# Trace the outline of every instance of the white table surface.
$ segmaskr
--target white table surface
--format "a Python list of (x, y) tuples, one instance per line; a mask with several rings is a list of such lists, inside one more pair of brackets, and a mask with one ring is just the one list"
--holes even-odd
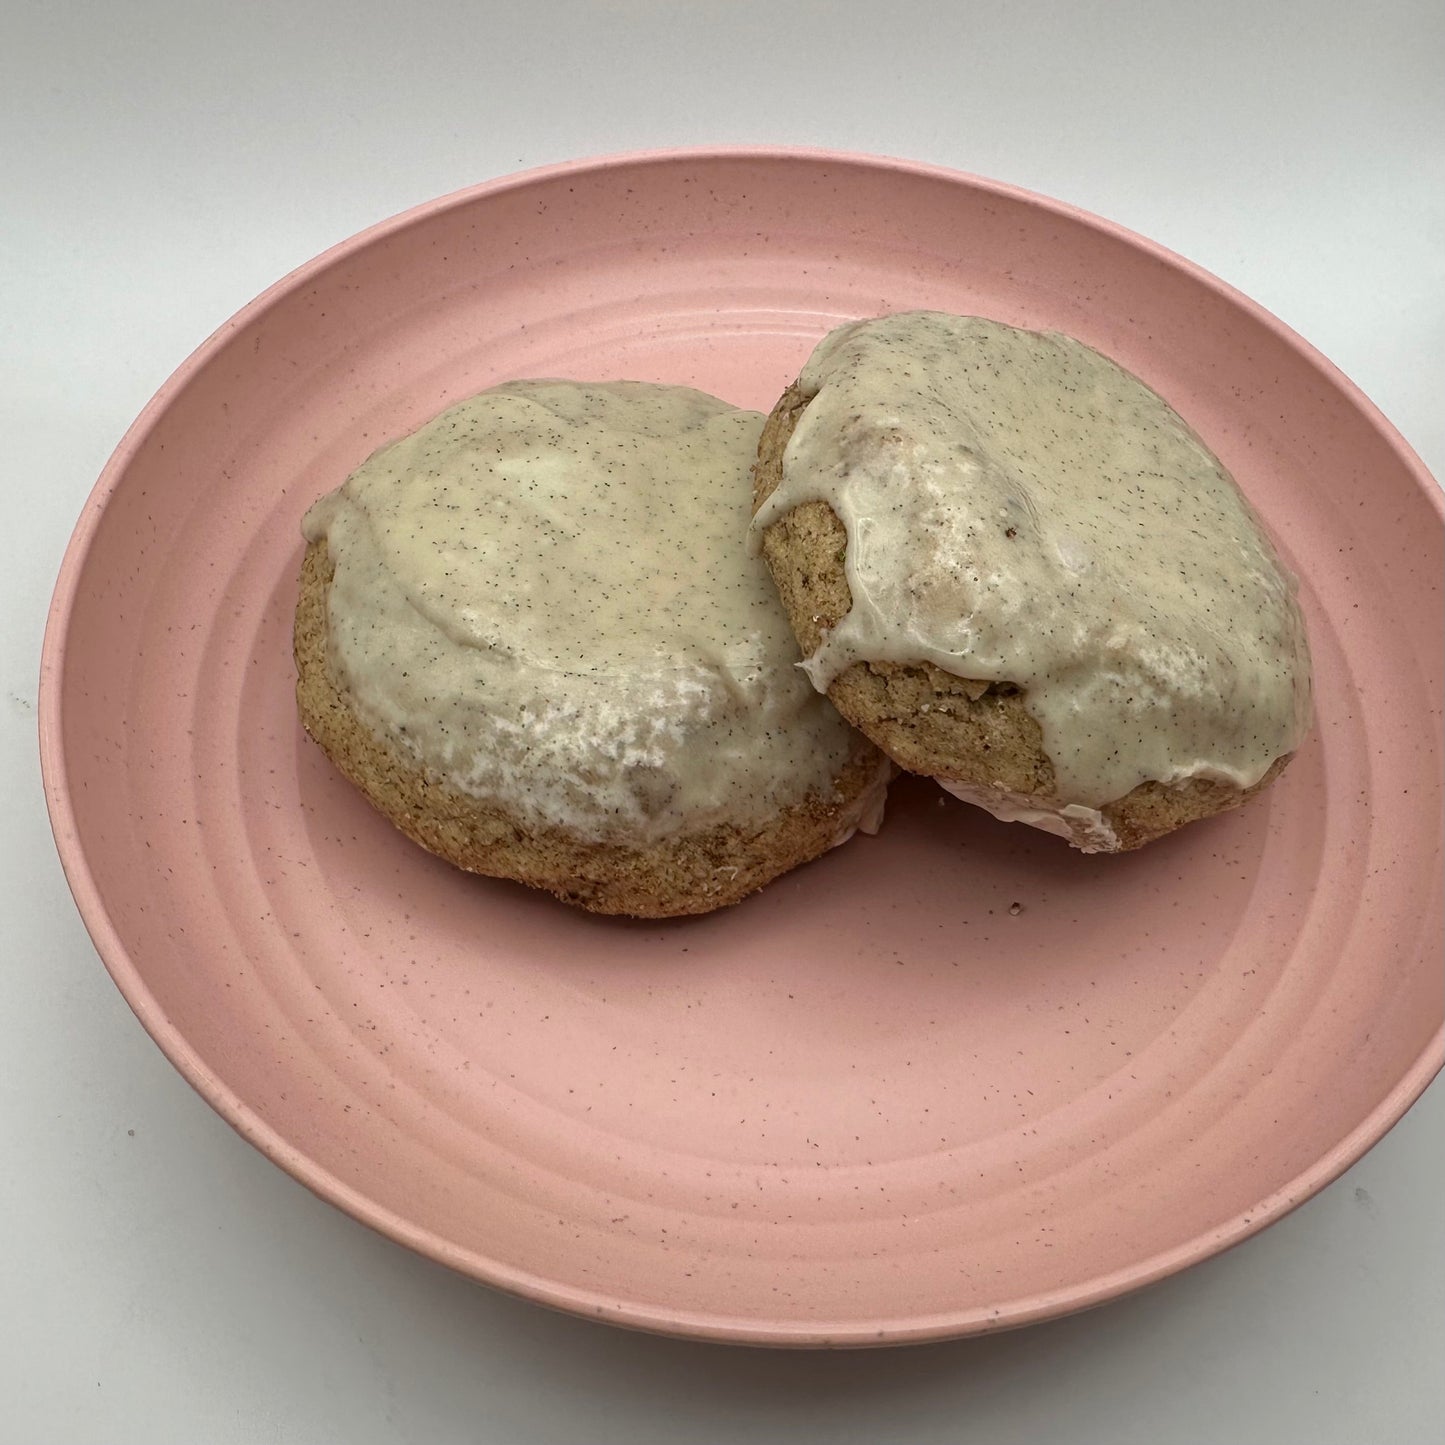
[(1445, 21), (1441, 3), (952, 3), (948, 0), (527, 0), (457, 3), (5, 2), (0, 11), (0, 478), (11, 519), (0, 578), (0, 1230), (0, 1443), (90, 1442), (897, 1442), (1294, 1442), (1386, 1445), (1445, 1441), (1445, 1086), (1438, 1087), (1348, 1176), (1261, 1237), (1174, 1280), (1097, 1312), (1006, 1336), (870, 1354), (779, 1354), (633, 1336), (506, 1299), (403, 1251), (318, 1201), (251, 1150), (196, 1097), (145, 1036), (101, 967), (72, 905), (47, 832), (34, 740), (41, 629), (61, 550), (90, 486), (131, 418), (193, 346), (266, 285), (328, 245), (415, 202), (521, 167), (588, 154), (693, 142), (791, 142), (909, 156), (994, 176), (1080, 204), (1164, 242), (1243, 288), (1313, 341), (1373, 397), (1438, 475), (1445, 475)]

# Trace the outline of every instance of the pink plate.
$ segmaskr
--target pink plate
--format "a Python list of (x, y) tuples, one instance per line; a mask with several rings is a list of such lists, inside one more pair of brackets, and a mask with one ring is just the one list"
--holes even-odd
[[(1443, 1060), (1440, 873), (1442, 500), (1418, 461), (1361, 394), (1280, 323), (1205, 273), (1114, 225), (1012, 188), (923, 166), (814, 152), (744, 150), (646, 155), (568, 165), (484, 185), (385, 223), (307, 265), (246, 308), (179, 369), (122, 441), (83, 513), (60, 574), (44, 650), (42, 749), (53, 829), (77, 902), (104, 961), (144, 1025), (184, 1075), (248, 1140), (318, 1193), (393, 1238), (491, 1285), (586, 1315), (671, 1333), (785, 1345), (920, 1340), (1014, 1326), (1100, 1302), (1213, 1254), (1275, 1220), (1354, 1162), (1414, 1101)], [(841, 849), (719, 916), (665, 925), (599, 920), (512, 885), (463, 876), (404, 841), (334, 773), (295, 722), (289, 641), (303, 509), (378, 446), (473, 390), (515, 376), (629, 377), (691, 384), (766, 409), (825, 329), (843, 317), (928, 306), (1066, 330), (1112, 355), (1166, 395), (1232, 467), (1301, 576), (1317, 664), (1319, 726), (1281, 784), (1257, 804), (1126, 857), (1083, 857), (1043, 834), (997, 822), (914, 779), (896, 787), (884, 833)]]

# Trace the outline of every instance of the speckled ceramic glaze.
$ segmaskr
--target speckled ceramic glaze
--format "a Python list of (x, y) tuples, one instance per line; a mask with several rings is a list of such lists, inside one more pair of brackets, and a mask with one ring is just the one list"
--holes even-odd
[[(240, 313), (179, 370), (123, 440), (87, 507), (63, 565), (46, 642), (41, 743), (54, 830), (77, 901), (105, 962), (145, 1026), (188, 1079), (246, 1138), (316, 1191), (387, 1234), (478, 1279), (586, 1315), (662, 1331), (779, 1344), (896, 1342), (996, 1329), (1094, 1304), (1214, 1253), (1277, 1218), (1349, 1165), (1397, 1119), (1441, 1064), (1441, 501), (1417, 460), (1358, 392), (1280, 324), (1215, 280), (1116, 226), (1006, 187), (914, 165), (808, 152), (659, 154), (567, 166), (482, 186), (390, 221), (306, 266)], [(660, 926), (588, 917), (516, 886), (461, 875), (406, 842), (339, 778), (296, 724), (289, 642), (304, 509), (370, 452), (468, 393), (511, 376), (631, 377), (691, 385), (765, 409), (838, 319), (908, 307), (970, 312), (1071, 333), (1137, 372), (1181, 411), (1239, 478), (1299, 574), (1316, 659), (1318, 727), (1281, 783), (1254, 805), (1122, 857), (1083, 857), (1042, 833), (999, 823), (915, 780), (899, 785), (882, 835), (855, 841), (722, 915)]]

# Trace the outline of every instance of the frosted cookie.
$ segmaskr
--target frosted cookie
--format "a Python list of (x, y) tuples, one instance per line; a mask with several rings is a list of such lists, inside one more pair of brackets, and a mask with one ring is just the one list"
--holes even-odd
[(1085, 852), (1129, 850), (1190, 821), (1234, 806), (1274, 779), (1301, 741), (1310, 723), (1310, 658), (1294, 587), (1252, 509), (1221, 464), (1161, 397), (1100, 353), (1057, 333), (1036, 333), (973, 317), (919, 311), (845, 325), (828, 334), (767, 420), (756, 467), (753, 539), (766, 557), (817, 688), (903, 768), (934, 777), (951, 792), (997, 815), (1059, 833)]
[(763, 562), (746, 552), (750, 470), (763, 418), (684, 387), (535, 381), (504, 384), (449, 409), (419, 431), (380, 451), (309, 512), (295, 632), (299, 713), (308, 732), (382, 813), (421, 845), (467, 870), (515, 879), (595, 911), (653, 917), (704, 912), (730, 903), (878, 821), (891, 765), (811, 688)]

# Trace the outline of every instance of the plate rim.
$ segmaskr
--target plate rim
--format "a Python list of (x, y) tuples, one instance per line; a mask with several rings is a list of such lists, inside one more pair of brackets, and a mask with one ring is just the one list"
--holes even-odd
[(165, 380), (124, 433), (95, 482), (67, 543), (49, 606), (42, 645), (37, 717), (41, 772), (51, 830), (71, 895), (102, 963), (142, 1026), (181, 1076), (244, 1140), (316, 1195), (395, 1242), (502, 1292), (559, 1310), (648, 1332), (738, 1344), (808, 1347), (915, 1343), (1004, 1330), (1091, 1308), (1158, 1281), (1233, 1247), (1285, 1216), (1340, 1176), (1393, 1128), (1445, 1066), (1445, 1024), (1436, 1030), (1396, 1084), (1343, 1140), (1257, 1205), (1175, 1248), (1063, 1290), (1024, 1297), (997, 1309), (984, 1307), (874, 1323), (766, 1322), (709, 1312), (657, 1307), (559, 1283), (461, 1248), (413, 1224), (344, 1183), (276, 1132), (199, 1057), (150, 992), (115, 928), (90, 865), (71, 801), (63, 739), (67, 646), (79, 588), (102, 515), (134, 456), (169, 405), (234, 334), (334, 264), (420, 221), (481, 199), (570, 175), (693, 161), (803, 162), (885, 172), (962, 185), (1083, 225), (1180, 270), (1272, 332), (1349, 399), (1400, 459), (1444, 525), (1445, 493), (1396, 427), (1350, 378), (1272, 312), (1198, 264), (1123, 225), (1041, 193), (955, 168), (879, 154), (806, 146), (741, 144), (640, 149), (578, 158), (507, 173), (411, 206), (346, 238), (286, 273), (214, 330)]

